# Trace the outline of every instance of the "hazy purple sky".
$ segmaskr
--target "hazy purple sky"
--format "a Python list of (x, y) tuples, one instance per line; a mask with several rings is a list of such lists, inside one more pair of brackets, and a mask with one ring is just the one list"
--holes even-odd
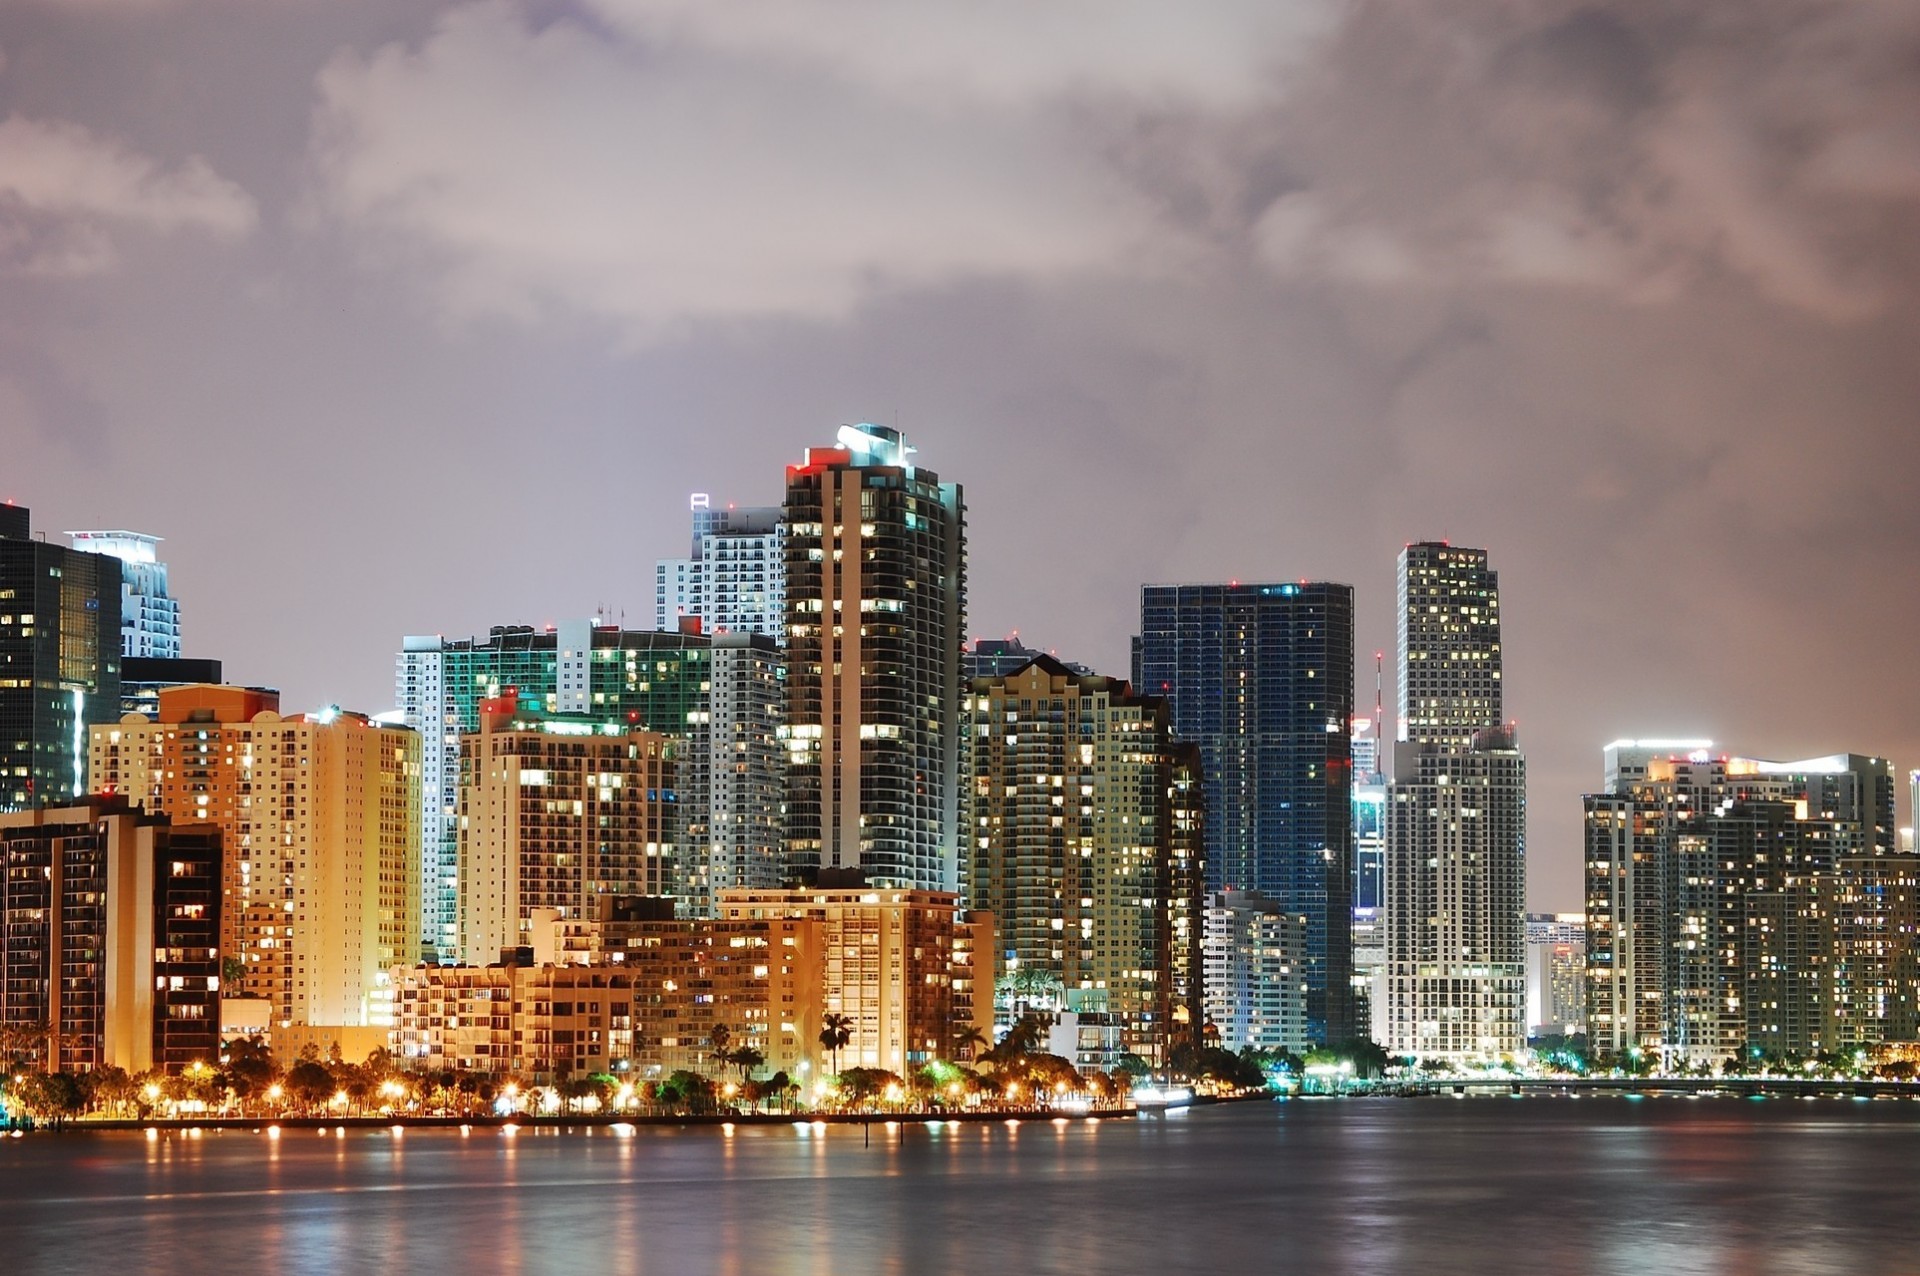
[(1321, 577), (1358, 587), (1363, 703), (1374, 648), (1391, 648), (1394, 555), (1411, 538), (1487, 545), (1503, 579), (1509, 701), (1532, 762), (1532, 903), (1577, 908), (1579, 807), (1612, 737), (1698, 733), (1762, 757), (1865, 750), (1920, 764), (1916, 559), (1920, 551), (1920, 6), (1909, 0), (1295, 2), (742, 0), (0, 0), (0, 494), (32, 506), (39, 528), (130, 527), (164, 535), (191, 654), (224, 658), (230, 678), (281, 685), (291, 703), (387, 708), (400, 636), (554, 620), (608, 605), (646, 623), (654, 558), (683, 551), (689, 490), (748, 504), (779, 500), (783, 465), (851, 419), (898, 423), (970, 502), (973, 632), (1025, 639), (1122, 673), (1142, 581)]

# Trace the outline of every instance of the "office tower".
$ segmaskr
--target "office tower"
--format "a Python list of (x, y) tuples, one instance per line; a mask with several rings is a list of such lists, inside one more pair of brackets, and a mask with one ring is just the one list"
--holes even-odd
[(1134, 647), (1134, 684), (1141, 692), (1170, 700), (1175, 737), (1198, 745), (1203, 763), (1208, 888), (1257, 891), (1286, 912), (1307, 917), (1308, 1032), (1313, 1041), (1344, 1041), (1354, 1034), (1350, 984), (1352, 859), (1351, 724), (1353, 716), (1353, 587), (1326, 583), (1254, 584), (1147, 585), (1142, 592), (1142, 628)]
[(462, 953), (466, 962), (480, 966), (525, 943), (533, 911), (552, 908), (561, 918), (591, 916), (600, 898), (609, 895), (670, 897), (676, 884), (675, 753), (681, 742), (616, 721), (598, 723), (522, 710), (511, 691), (481, 705), (480, 730), (464, 736), (459, 863)]
[(1391, 1054), (1482, 1064), (1516, 1054), (1525, 1047), (1524, 940), (1526, 765), (1512, 731), (1504, 725), (1499, 583), (1484, 550), (1424, 541), (1407, 545), (1398, 560), (1398, 737), (1385, 811), (1386, 1046)]
[(1910, 920), (1916, 859), (1898, 852), (1892, 821), (1892, 770), (1885, 760), (1851, 753), (1784, 763), (1712, 754), (1709, 741), (1618, 741), (1605, 750), (1608, 791), (1586, 796), (1587, 982), (1589, 1037), (1597, 1050), (1654, 1053), (1668, 1066), (1721, 1066), (1726, 1060), (1855, 1048), (1908, 1033), (1919, 983)]
[[(425, 736), (423, 876), (428, 883), (422, 918), (425, 960), (453, 959), (459, 951), (457, 808), (460, 778), (460, 737), (478, 730), (480, 702), (514, 690), (521, 705), (547, 713), (610, 719), (685, 739), (688, 746), (680, 755), (677, 845), (687, 849), (690, 869), (720, 863), (765, 876), (766, 830), (754, 820), (734, 817), (778, 810), (784, 778), (784, 750), (777, 753), (779, 772), (762, 765), (767, 747), (782, 750), (778, 737), (758, 734), (764, 720), (777, 730), (777, 716), (761, 713), (768, 678), (780, 678), (780, 660), (770, 638), (634, 631), (578, 619), (543, 631), (524, 626), (496, 626), (483, 638), (450, 640), (437, 636), (408, 636), (397, 661), (396, 696), (404, 721)], [(675, 888), (694, 912), (710, 909), (711, 881), (696, 880)], [(716, 748), (743, 751), (746, 770), (737, 755), (717, 785), (713, 769)], [(726, 722), (723, 738), (715, 740), (714, 722)], [(715, 663), (717, 650), (733, 653)]]
[(175, 660), (181, 653), (179, 604), (169, 593), (167, 564), (158, 560), (157, 547), (162, 538), (142, 533), (126, 531), (77, 531), (68, 533), (74, 550), (112, 557), (121, 563), (121, 656)]
[(1398, 740), (1460, 748), (1468, 747), (1479, 730), (1504, 721), (1498, 576), (1489, 566), (1486, 550), (1451, 546), (1444, 542), (1408, 543), (1398, 562)]
[[(985, 677), (1000, 677), (1016, 672), (1033, 660), (1049, 653), (1026, 647), (1016, 634), (1008, 639), (977, 639), (965, 652), (963, 658), (963, 673), (967, 681)], [(1074, 675), (1092, 676), (1095, 672), (1090, 666), (1052, 657)]]
[(1041, 970), (1060, 979), (1068, 1011), (1117, 1017), (1126, 1050), (1163, 1063), (1176, 1043), (1194, 1040), (1201, 1021), (1198, 918), (1205, 875), (1195, 838), (1197, 749), (1173, 741), (1166, 700), (1135, 695), (1123, 680), (1075, 673), (1052, 657), (1038, 656), (1017, 672), (972, 680), (970, 695), (970, 844), (963, 855), (968, 902), (994, 915), (1002, 959), (994, 969)]
[(691, 499), (693, 533), (689, 558), (661, 560), (656, 567), (656, 629), (669, 632), (680, 630), (693, 620), (702, 633), (755, 633), (785, 641), (785, 512), (779, 507), (714, 508), (707, 493), (695, 493)]
[(1526, 993), (1527, 1021), (1529, 1036), (1578, 1034), (1585, 1031), (1586, 924), (1584, 914), (1528, 914), (1526, 921)]
[(1234, 1052), (1244, 1048), (1301, 1051), (1308, 1045), (1305, 979), (1307, 924), (1305, 915), (1288, 913), (1257, 893), (1230, 888), (1206, 895), (1203, 928), (1205, 1021), (1218, 1033), (1219, 1045)]
[(86, 770), (88, 728), (116, 720), (119, 716), (121, 564), (102, 555), (81, 553), (33, 538), (27, 508), (0, 504), (0, 811), (64, 804), (89, 792)]
[(165, 688), (194, 685), (220, 685), (223, 681), (222, 662), (218, 660), (126, 656), (121, 659), (120, 717), (131, 713), (154, 719), (158, 716), (159, 692)]
[[(903, 1075), (934, 1060), (952, 1058), (956, 1032), (981, 1025), (977, 1017), (991, 1007), (956, 995), (956, 984), (973, 980), (972, 955), (981, 937), (973, 920), (960, 910), (952, 893), (837, 884), (827, 879), (818, 887), (771, 891), (728, 891), (721, 896), (720, 917), (727, 921), (811, 920), (819, 925), (824, 960), (821, 997), (824, 1012), (847, 1016), (852, 1037), (839, 1058), (840, 1067), (883, 1068)], [(823, 880), (836, 876), (833, 871), (822, 871)]]
[(143, 814), (114, 799), (90, 798), (71, 806), (0, 815), (0, 922), (0, 1026), (47, 1034), (40, 1060), (49, 1071), (88, 1071), (111, 1064), (134, 1074), (154, 1067), (176, 1074), (193, 1062), (213, 1063), (218, 1051), (220, 1018), (221, 833), (214, 826), (173, 824), (164, 816)]
[(221, 951), (240, 962), (237, 992), (271, 1001), (273, 1023), (284, 1025), (390, 1026), (393, 1009), (388, 969), (418, 952), (420, 744), (417, 732), (332, 708), (283, 717), (276, 693), (230, 686), (190, 686), (162, 690), (158, 722), (133, 715), (92, 731), (91, 764), (103, 791), (114, 792), (152, 812), (218, 825), (224, 845)]
[(876, 885), (956, 891), (960, 829), (962, 655), (966, 598), (964, 508), (960, 487), (910, 463), (911, 449), (893, 428), (864, 424), (842, 427), (834, 448), (809, 448), (804, 463), (787, 468), (788, 741), (788, 853), (793, 870), (858, 870)]

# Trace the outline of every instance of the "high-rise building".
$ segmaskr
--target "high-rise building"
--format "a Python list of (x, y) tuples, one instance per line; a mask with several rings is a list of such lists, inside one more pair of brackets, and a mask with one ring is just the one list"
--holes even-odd
[(205, 659), (141, 657), (127, 656), (121, 660), (121, 716), (132, 713), (157, 720), (160, 691), (166, 688), (194, 685), (222, 685), (222, 661)]
[(1390, 1053), (1464, 1064), (1493, 1062), (1524, 1050), (1526, 765), (1512, 731), (1504, 723), (1499, 588), (1486, 551), (1433, 542), (1407, 544), (1398, 561), (1398, 738), (1387, 795), (1383, 910), (1386, 940), (1384, 1043)]
[(1077, 662), (1061, 660), (1050, 653), (1026, 647), (1016, 634), (1008, 639), (978, 639), (963, 653), (964, 674), (967, 681), (985, 677), (1001, 677), (1018, 671), (1033, 660), (1048, 655), (1074, 675), (1091, 676), (1096, 673), (1091, 667)]
[(1466, 749), (1405, 746), (1389, 791), (1385, 925), (1387, 936), (1387, 1049), (1390, 1054), (1459, 1063), (1488, 1063), (1518, 1055), (1525, 1045), (1524, 840), (1526, 763), (1508, 730), (1489, 727)]
[(410, 961), (418, 948), (420, 749), (418, 733), (333, 708), (283, 717), (275, 693), (231, 686), (191, 686), (162, 690), (158, 722), (134, 715), (92, 731), (91, 764), (99, 786), (153, 812), (218, 826), (224, 843), (221, 950), (242, 965), (236, 993), (269, 999), (274, 1023), (293, 1025), (389, 1026), (393, 1015), (389, 968)]
[(460, 738), (478, 730), (480, 703), (513, 690), (520, 705), (554, 715), (618, 721), (686, 740), (679, 757), (676, 844), (684, 849), (683, 865), (693, 876), (673, 887), (693, 912), (710, 911), (715, 881), (725, 887), (736, 872), (747, 876), (739, 885), (768, 885), (782, 880), (770, 859), (777, 853), (766, 819), (780, 807), (786, 755), (776, 735), (783, 704), (782, 665), (772, 640), (757, 635), (632, 631), (579, 619), (543, 631), (524, 626), (494, 627), (486, 638), (408, 637), (397, 661), (396, 696), (404, 722), (425, 736), (423, 879), (428, 883), (421, 922), (426, 960), (453, 960), (459, 951), (457, 810), (460, 778)]
[(1710, 741), (1618, 741), (1606, 749), (1607, 791), (1586, 796), (1587, 1022), (1595, 1049), (1655, 1053), (1668, 1065), (1720, 1066), (1729, 1058), (1855, 1048), (1909, 1033), (1920, 989), (1911, 916), (1917, 860), (1898, 851), (1892, 811), (1892, 770), (1884, 759), (1848, 754), (1783, 763), (1713, 754)]
[(611, 895), (669, 897), (677, 883), (675, 752), (681, 742), (616, 721), (598, 723), (575, 716), (553, 717), (521, 709), (510, 691), (482, 705), (480, 731), (464, 736), (460, 864), (462, 953), (468, 964), (485, 965), (506, 949), (525, 946), (534, 911), (549, 908), (565, 919), (592, 916), (600, 899)]
[(1204, 778), (1208, 888), (1257, 891), (1285, 912), (1307, 917), (1305, 972), (1309, 1037), (1316, 1041), (1343, 1041), (1354, 1034), (1351, 992), (1353, 589), (1346, 584), (1255, 584), (1146, 585), (1142, 592), (1142, 627), (1133, 647), (1134, 686), (1142, 693), (1169, 699), (1175, 737), (1199, 746)]
[(177, 1073), (193, 1062), (212, 1063), (218, 1051), (220, 1020), (221, 833), (209, 825), (173, 825), (165, 816), (145, 815), (118, 799), (88, 798), (74, 805), (0, 816), (0, 1026), (47, 1034), (40, 1062), (50, 1071), (88, 1071), (111, 1064), (134, 1074), (154, 1067)]
[(1526, 991), (1527, 1023), (1530, 1036), (1577, 1034), (1585, 1031), (1586, 924), (1583, 914), (1529, 913), (1526, 922)]
[(119, 562), (98, 554), (82, 553), (33, 538), (28, 508), (0, 504), (0, 811), (63, 805), (88, 793), (87, 732), (92, 725), (113, 722), (120, 716), (121, 570)]
[(962, 661), (966, 599), (965, 516), (961, 487), (913, 464), (905, 440), (892, 428), (864, 424), (840, 428), (838, 447), (808, 449), (805, 461), (787, 470), (788, 741), (788, 853), (794, 870), (859, 870), (875, 885), (955, 891), (959, 883)]
[(179, 604), (169, 593), (167, 564), (158, 560), (157, 547), (162, 538), (132, 531), (69, 531), (73, 550), (109, 556), (121, 563), (121, 656), (176, 660), (182, 652)]
[(818, 887), (775, 891), (729, 891), (721, 896), (720, 917), (727, 922), (813, 921), (820, 926), (820, 949), (825, 955), (820, 987), (824, 1013), (847, 1016), (850, 1038), (838, 1061), (841, 1067), (881, 1068), (903, 1074), (934, 1060), (951, 1058), (957, 1031), (980, 1026), (979, 1014), (990, 1015), (990, 1006), (957, 995), (956, 984), (972, 979), (971, 944), (962, 935), (974, 926), (951, 893), (874, 887), (837, 881), (858, 873), (823, 869)]
[(1205, 1020), (1218, 1034), (1219, 1044), (1226, 1049), (1303, 1050), (1308, 1044), (1305, 973), (1307, 921), (1304, 915), (1288, 913), (1257, 893), (1229, 888), (1206, 895), (1203, 930)]
[(1489, 567), (1487, 551), (1438, 542), (1407, 544), (1398, 562), (1398, 740), (1464, 749), (1481, 729), (1504, 721), (1498, 575)]
[(783, 642), (785, 634), (785, 517), (781, 507), (713, 507), (708, 493), (695, 493), (691, 499), (693, 531), (689, 558), (661, 560), (656, 567), (656, 629), (671, 632), (683, 629), (690, 620), (704, 633), (757, 633)]
[(1176, 1042), (1193, 1039), (1201, 1021), (1199, 951), (1204, 865), (1192, 831), (1199, 825), (1197, 748), (1173, 741), (1165, 699), (1135, 695), (1123, 680), (1076, 673), (1052, 657), (1038, 656), (1017, 672), (972, 680), (970, 696), (970, 844), (963, 855), (968, 900), (993, 915), (1001, 947), (994, 970), (1044, 971), (1060, 980), (1069, 1011), (1116, 1016), (1126, 1049), (1152, 1061), (1165, 1061)]

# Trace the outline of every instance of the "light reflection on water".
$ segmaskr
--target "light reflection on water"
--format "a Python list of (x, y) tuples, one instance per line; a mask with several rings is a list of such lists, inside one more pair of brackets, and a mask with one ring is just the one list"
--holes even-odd
[(1911, 1179), (1920, 1145), (1920, 1104), (1531, 1101), (1369, 1101), (1236, 1105), (1170, 1119), (878, 1124), (870, 1128), (784, 1125), (720, 1128), (389, 1130), (176, 1133), (84, 1134), (5, 1141), (0, 1154), (0, 1265), (6, 1273), (175, 1269), (183, 1271), (629, 1271), (652, 1276), (889, 1273), (1295, 1272), (1771, 1276), (1920, 1272), (1920, 1193)]

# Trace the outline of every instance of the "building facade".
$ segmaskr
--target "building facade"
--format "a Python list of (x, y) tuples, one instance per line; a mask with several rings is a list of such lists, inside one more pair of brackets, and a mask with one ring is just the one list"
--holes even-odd
[(1047, 972), (1060, 980), (1071, 1011), (1115, 1017), (1128, 1051), (1163, 1062), (1177, 1041), (1194, 1039), (1200, 1020), (1200, 915), (1205, 860), (1189, 831), (1199, 826), (1197, 748), (1174, 742), (1166, 700), (1135, 695), (1125, 681), (1078, 673), (1051, 657), (1039, 656), (1014, 673), (974, 679), (970, 694), (970, 839), (964, 855), (967, 899), (993, 915), (1001, 944), (994, 973), (1014, 968)]
[(1385, 807), (1386, 831), (1383, 914), (1386, 964), (1380, 984), (1387, 1004), (1377, 1015), (1389, 1053), (1462, 1065), (1495, 1063), (1524, 1050), (1526, 764), (1505, 721), (1499, 586), (1485, 550), (1419, 541), (1406, 545), (1397, 563), (1398, 726)]
[(158, 560), (157, 548), (161, 537), (131, 531), (77, 531), (68, 533), (73, 550), (116, 558), (121, 563), (121, 656), (129, 658), (178, 659), (182, 653), (179, 603), (170, 595), (167, 564)]
[(223, 838), (221, 951), (240, 962), (237, 993), (270, 1000), (274, 1023), (382, 1027), (391, 1024), (390, 968), (418, 951), (420, 743), (416, 732), (334, 709), (282, 716), (276, 693), (230, 686), (190, 686), (162, 690), (158, 722), (134, 715), (92, 732), (91, 763), (99, 785), (155, 814), (216, 825)]
[(29, 510), (22, 506), (0, 504), (0, 812), (63, 805), (90, 792), (87, 772), (89, 727), (120, 717), (121, 569), (119, 561), (99, 554), (83, 553), (32, 538)]
[(1607, 791), (1584, 797), (1588, 944), (1586, 978), (1588, 1032), (1596, 1050), (1657, 1056), (1668, 1067), (1713, 1068), (1734, 1061), (1860, 1048), (1910, 1033), (1917, 992), (1912, 904), (1916, 857), (1899, 851), (1892, 809), (1892, 769), (1884, 759), (1849, 754), (1779, 763), (1713, 753), (1709, 741), (1617, 742), (1606, 751)]
[(706, 634), (760, 634), (783, 644), (785, 635), (785, 517), (781, 507), (714, 507), (708, 494), (698, 492), (691, 497), (692, 541), (689, 558), (661, 560), (656, 567), (656, 629), (675, 633), (692, 620)]
[(209, 825), (177, 825), (113, 799), (91, 798), (76, 805), (0, 816), (0, 1025), (47, 1035), (40, 1062), (50, 1071), (87, 1071), (111, 1065), (135, 1074), (155, 1067), (176, 1074), (192, 1063), (212, 1063), (218, 1054), (220, 1014), (221, 833)]
[(1586, 925), (1584, 914), (1529, 914), (1526, 921), (1526, 991), (1527, 1023), (1530, 1036), (1571, 1035), (1585, 1033)]
[(955, 894), (835, 883), (830, 872), (821, 886), (779, 891), (730, 891), (721, 896), (721, 918), (731, 922), (809, 922), (818, 926), (822, 954), (821, 1013), (846, 1016), (850, 1037), (839, 1058), (840, 1067), (884, 1068), (903, 1075), (936, 1059), (952, 1059), (957, 1035), (967, 1027), (991, 1028), (991, 1007), (958, 995), (957, 985), (972, 981), (979, 923), (960, 912)]
[(1344, 1041), (1354, 1034), (1351, 975), (1352, 851), (1353, 589), (1346, 584), (1148, 585), (1142, 590), (1142, 628), (1133, 648), (1133, 684), (1141, 693), (1169, 700), (1175, 736), (1199, 747), (1205, 790), (1205, 841), (1209, 888), (1258, 891), (1285, 911), (1308, 918), (1306, 968), (1309, 1034), (1314, 1041)]
[(485, 639), (448, 640), (438, 636), (408, 637), (397, 662), (396, 696), (405, 723), (421, 732), (426, 742), (423, 783), (423, 931), (427, 959), (453, 959), (461, 950), (458, 921), (460, 740), (479, 729), (480, 704), (512, 690), (521, 706), (555, 715), (619, 721), (686, 741), (679, 758), (676, 845), (690, 849), (682, 861), (690, 877), (673, 888), (692, 912), (709, 912), (716, 881), (723, 887), (734, 873), (769, 876), (771, 848), (764, 813), (780, 810), (786, 758), (776, 733), (784, 706), (780, 656), (770, 639), (741, 634), (717, 637), (695, 632), (654, 633), (578, 620), (540, 631), (526, 626), (495, 626)]
[(1203, 929), (1204, 975), (1206, 1022), (1217, 1033), (1219, 1045), (1233, 1052), (1245, 1048), (1302, 1052), (1311, 1044), (1307, 1024), (1305, 978), (1307, 922), (1303, 915), (1287, 913), (1258, 893), (1227, 889), (1206, 896)]
[(485, 965), (505, 950), (525, 945), (534, 910), (553, 909), (562, 917), (591, 917), (600, 898), (617, 895), (671, 897), (678, 881), (676, 753), (684, 745), (660, 734), (572, 715), (549, 717), (535, 710), (522, 710), (511, 693), (481, 705), (480, 730), (464, 737), (459, 859), (461, 952), (467, 964)]
[(957, 891), (961, 793), (962, 652), (966, 603), (965, 514), (960, 487), (910, 463), (910, 449), (895, 429), (865, 424), (842, 428), (835, 448), (813, 448), (787, 474), (788, 715), (787, 845), (791, 872), (859, 870), (875, 885), (890, 887)]

